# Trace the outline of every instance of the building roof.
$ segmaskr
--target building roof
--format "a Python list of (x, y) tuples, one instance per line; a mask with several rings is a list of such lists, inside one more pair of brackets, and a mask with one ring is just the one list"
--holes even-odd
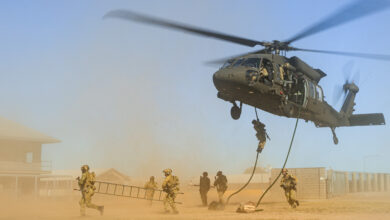
[(10, 140), (21, 141), (36, 142), (44, 144), (51, 143), (57, 143), (61, 141), (57, 139), (46, 135), (40, 132), (24, 126), (22, 125), (2, 117), (0, 117), (0, 140)]

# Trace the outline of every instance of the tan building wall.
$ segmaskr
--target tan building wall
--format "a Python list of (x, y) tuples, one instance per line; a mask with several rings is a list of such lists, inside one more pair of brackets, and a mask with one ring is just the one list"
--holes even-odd
[(27, 153), (32, 153), (32, 162), (40, 162), (41, 160), (41, 143), (29, 142), (18, 141), (0, 140), (0, 161), (26, 162), (27, 157)]
[[(297, 199), (325, 199), (327, 195), (326, 182), (326, 176), (327, 176), (325, 168), (288, 168), (288, 172), (293, 175), (297, 178)], [(271, 190), (267, 200), (274, 201), (284, 201), (285, 199), (283, 188), (279, 187), (280, 183), (281, 177), (280, 177)], [(280, 172), (280, 169), (272, 169), (271, 174), (271, 182), (275, 179)]]

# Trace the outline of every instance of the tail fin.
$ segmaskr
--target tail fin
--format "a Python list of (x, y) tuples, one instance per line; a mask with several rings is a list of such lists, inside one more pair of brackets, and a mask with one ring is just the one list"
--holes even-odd
[(351, 115), (349, 118), (350, 126), (360, 126), (379, 125), (384, 125), (385, 123), (384, 115), (381, 113), (374, 113), (372, 114), (361, 114)]
[(354, 102), (356, 95), (359, 90), (359, 88), (353, 83), (347, 83), (349, 84), (344, 84), (343, 89), (345, 90), (343, 91), (348, 91), (348, 93), (346, 98), (340, 111), (340, 113), (342, 113), (346, 116), (348, 117), (351, 116), (354, 110), (355, 102)]

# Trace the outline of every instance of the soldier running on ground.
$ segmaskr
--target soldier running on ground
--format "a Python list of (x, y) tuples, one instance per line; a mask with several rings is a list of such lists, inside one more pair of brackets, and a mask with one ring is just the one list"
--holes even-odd
[(144, 188), (146, 189), (145, 194), (146, 199), (150, 201), (150, 205), (152, 205), (152, 203), (155, 191), (157, 188), (157, 182), (156, 184), (154, 176), (151, 176), (149, 181), (145, 184)]
[(176, 208), (175, 201), (176, 196), (179, 191), (179, 180), (177, 176), (172, 175), (172, 170), (170, 169), (166, 169), (162, 171), (166, 177), (162, 184), (162, 188), (165, 193), (166, 193), (166, 197), (164, 199), (164, 204), (165, 212), (169, 214), (169, 206), (170, 206), (174, 214), (178, 214), (178, 212)]
[(222, 204), (224, 204), (223, 196), (225, 192), (227, 189), (227, 180), (226, 176), (222, 174), (222, 171), (218, 171), (217, 174), (216, 178), (215, 176), (214, 186), (216, 187), (219, 199), (219, 202)]
[(208, 205), (207, 200), (207, 194), (210, 188), (210, 179), (208, 178), (208, 174), (207, 172), (203, 172), (203, 176), (200, 177), (200, 181), (199, 185), (200, 187), (199, 189), (202, 202), (203, 207)]
[(80, 207), (80, 212), (81, 216), (85, 216), (85, 211), (86, 207), (89, 208), (95, 209), (99, 211), (102, 216), (104, 211), (104, 206), (98, 206), (92, 203), (91, 201), (96, 189), (94, 185), (95, 181), (95, 173), (93, 172), (89, 172), (89, 166), (84, 164), (81, 168), (82, 174), (81, 178), (77, 176), (78, 183), (82, 196), (81, 200), (79, 201)]
[(267, 137), (269, 139), (270, 139), (266, 131), (265, 126), (265, 125), (258, 120), (253, 120), (252, 123), (256, 132), (256, 136), (259, 141), (257, 152), (261, 153), (265, 146)]
[(297, 179), (293, 175), (289, 174), (287, 169), (283, 169), (282, 171), (283, 177), (282, 177), (280, 186), (284, 189), (286, 198), (288, 202), (292, 208), (295, 208), (300, 205), (299, 204), (298, 200), (296, 200), (296, 191)]

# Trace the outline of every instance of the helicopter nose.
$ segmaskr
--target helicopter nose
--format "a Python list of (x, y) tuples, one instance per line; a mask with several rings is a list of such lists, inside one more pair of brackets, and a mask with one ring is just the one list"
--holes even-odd
[(215, 86), (219, 91), (227, 89), (228, 86), (234, 86), (247, 85), (248, 83), (245, 77), (245, 73), (241, 73), (240, 71), (238, 71), (220, 70), (213, 74), (213, 82)]

